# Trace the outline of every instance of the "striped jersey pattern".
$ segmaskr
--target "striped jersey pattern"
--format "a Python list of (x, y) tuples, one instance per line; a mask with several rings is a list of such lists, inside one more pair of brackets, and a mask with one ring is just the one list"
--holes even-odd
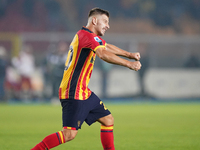
[(96, 55), (96, 49), (100, 48), (101, 47), (105, 48), (106, 42), (101, 38), (85, 27), (82, 27), (82, 29), (78, 31), (70, 45), (70, 48), (68, 54), (67, 59), (65, 63), (65, 68), (62, 81), (61, 82), (59, 90), (59, 99), (69, 99), (84, 100), (88, 99), (91, 94), (91, 90), (88, 87), (88, 86), (93, 69), (95, 59)]

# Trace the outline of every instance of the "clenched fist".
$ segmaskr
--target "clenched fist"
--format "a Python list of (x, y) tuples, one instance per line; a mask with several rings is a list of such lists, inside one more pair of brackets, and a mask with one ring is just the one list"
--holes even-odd
[(137, 71), (140, 70), (142, 65), (141, 64), (139, 61), (134, 61), (136, 62), (129, 62), (128, 67), (133, 70)]
[(131, 59), (135, 59), (137, 61), (141, 60), (140, 59), (140, 53), (138, 52), (134, 53), (130, 53), (129, 59), (130, 58)]

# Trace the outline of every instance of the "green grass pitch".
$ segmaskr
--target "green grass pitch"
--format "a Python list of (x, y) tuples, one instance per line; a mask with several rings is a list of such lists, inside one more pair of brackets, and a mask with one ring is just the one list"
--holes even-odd
[[(112, 113), (115, 119), (114, 132), (116, 150), (200, 150), (200, 103), (144, 103), (140, 104), (136, 103), (122, 103), (114, 104), (105, 102), (106, 105)], [(0, 104), (0, 150), (27, 150), (31, 148), (49, 134), (62, 130), (61, 113), (61, 106), (45, 105), (12, 105)], [(100, 139), (100, 126), (98, 122), (89, 127), (84, 123), (81, 129), (74, 140), (54, 148), (56, 150), (102, 150)]]

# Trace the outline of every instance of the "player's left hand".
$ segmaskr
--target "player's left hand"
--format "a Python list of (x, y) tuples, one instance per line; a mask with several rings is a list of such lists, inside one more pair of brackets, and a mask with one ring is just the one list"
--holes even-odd
[(134, 53), (130, 53), (130, 57), (131, 59), (135, 59), (137, 61), (141, 60), (140, 59), (140, 53), (138, 52)]

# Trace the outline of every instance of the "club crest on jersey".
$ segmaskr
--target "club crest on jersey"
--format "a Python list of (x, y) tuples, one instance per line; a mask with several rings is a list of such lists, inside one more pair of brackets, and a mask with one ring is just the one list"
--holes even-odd
[(101, 42), (103, 41), (98, 38), (98, 37), (94, 37), (94, 38), (97, 42)]

